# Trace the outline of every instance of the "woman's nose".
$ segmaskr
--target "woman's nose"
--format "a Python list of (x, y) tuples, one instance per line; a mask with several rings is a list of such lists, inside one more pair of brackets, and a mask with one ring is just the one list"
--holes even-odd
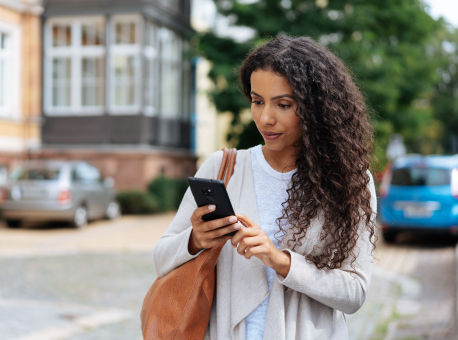
[(260, 119), (260, 123), (263, 125), (275, 125), (276, 122), (275, 113), (273, 109), (270, 105), (265, 105), (262, 111)]

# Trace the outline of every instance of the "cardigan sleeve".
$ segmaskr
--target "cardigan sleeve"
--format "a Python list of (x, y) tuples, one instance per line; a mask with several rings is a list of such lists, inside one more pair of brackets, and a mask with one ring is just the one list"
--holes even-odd
[[(201, 252), (195, 255), (191, 255), (188, 250), (188, 245), (189, 239), (192, 229), (192, 225), (190, 221), (191, 216), (197, 207), (190, 189), (188, 188), (174, 218), (164, 234), (158, 241), (155, 246), (153, 252), (153, 260), (156, 271), (159, 277), (163, 277), (176, 268), (190, 260), (198, 256)], [(222, 158), (223, 151), (217, 151), (210, 156), (202, 165), (197, 172), (195, 177), (206, 178), (216, 178)]]
[[(371, 276), (373, 258), (372, 247), (368, 230), (365, 230), (359, 237), (355, 248), (358, 252), (356, 260), (353, 265), (356, 272), (352, 273), (351, 258), (347, 258), (343, 263), (341, 268), (331, 270), (319, 269), (312, 263), (306, 261), (304, 255), (299, 254), (288, 249), (282, 249), (291, 255), (291, 265), (287, 277), (284, 277), (278, 273), (276, 273), (277, 280), (283, 285), (306, 295), (334, 309), (339, 310), (347, 314), (355, 313), (363, 304), (366, 298)], [(371, 200), (370, 204), (373, 212), (372, 219), (372, 223), (375, 223), (375, 218), (377, 209), (375, 188), (372, 176), (369, 173), (370, 179), (369, 187), (371, 195)]]

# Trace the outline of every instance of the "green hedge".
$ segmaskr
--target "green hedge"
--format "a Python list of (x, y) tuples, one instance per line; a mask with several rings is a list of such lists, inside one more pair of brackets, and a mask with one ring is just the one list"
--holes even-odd
[(148, 192), (152, 195), (158, 198), (160, 212), (165, 212), (171, 210), (176, 210), (179, 206), (188, 187), (188, 183), (186, 179), (177, 179), (169, 178), (161, 176), (157, 178), (150, 183), (148, 187)]
[(159, 203), (158, 198), (151, 194), (147, 193), (137, 190), (130, 190), (128, 191), (124, 191), (117, 194), (117, 199), (120, 204), (122, 213), (125, 214), (149, 214), (156, 213), (160, 211), (160, 207)]

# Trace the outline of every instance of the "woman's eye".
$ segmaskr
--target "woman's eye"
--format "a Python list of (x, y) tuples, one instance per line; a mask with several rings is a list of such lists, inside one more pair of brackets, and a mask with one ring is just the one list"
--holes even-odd
[(287, 104), (278, 104), (281, 108), (286, 109), (291, 107), (291, 105)]
[(261, 105), (262, 103), (262, 101), (257, 101), (253, 100), (252, 103), (253, 104), (257, 105)]

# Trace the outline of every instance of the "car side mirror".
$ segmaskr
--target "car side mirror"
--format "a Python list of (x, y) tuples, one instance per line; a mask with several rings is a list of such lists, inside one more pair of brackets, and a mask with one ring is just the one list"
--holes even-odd
[(105, 187), (110, 188), (114, 188), (115, 182), (113, 178), (111, 177), (106, 177), (103, 182)]

